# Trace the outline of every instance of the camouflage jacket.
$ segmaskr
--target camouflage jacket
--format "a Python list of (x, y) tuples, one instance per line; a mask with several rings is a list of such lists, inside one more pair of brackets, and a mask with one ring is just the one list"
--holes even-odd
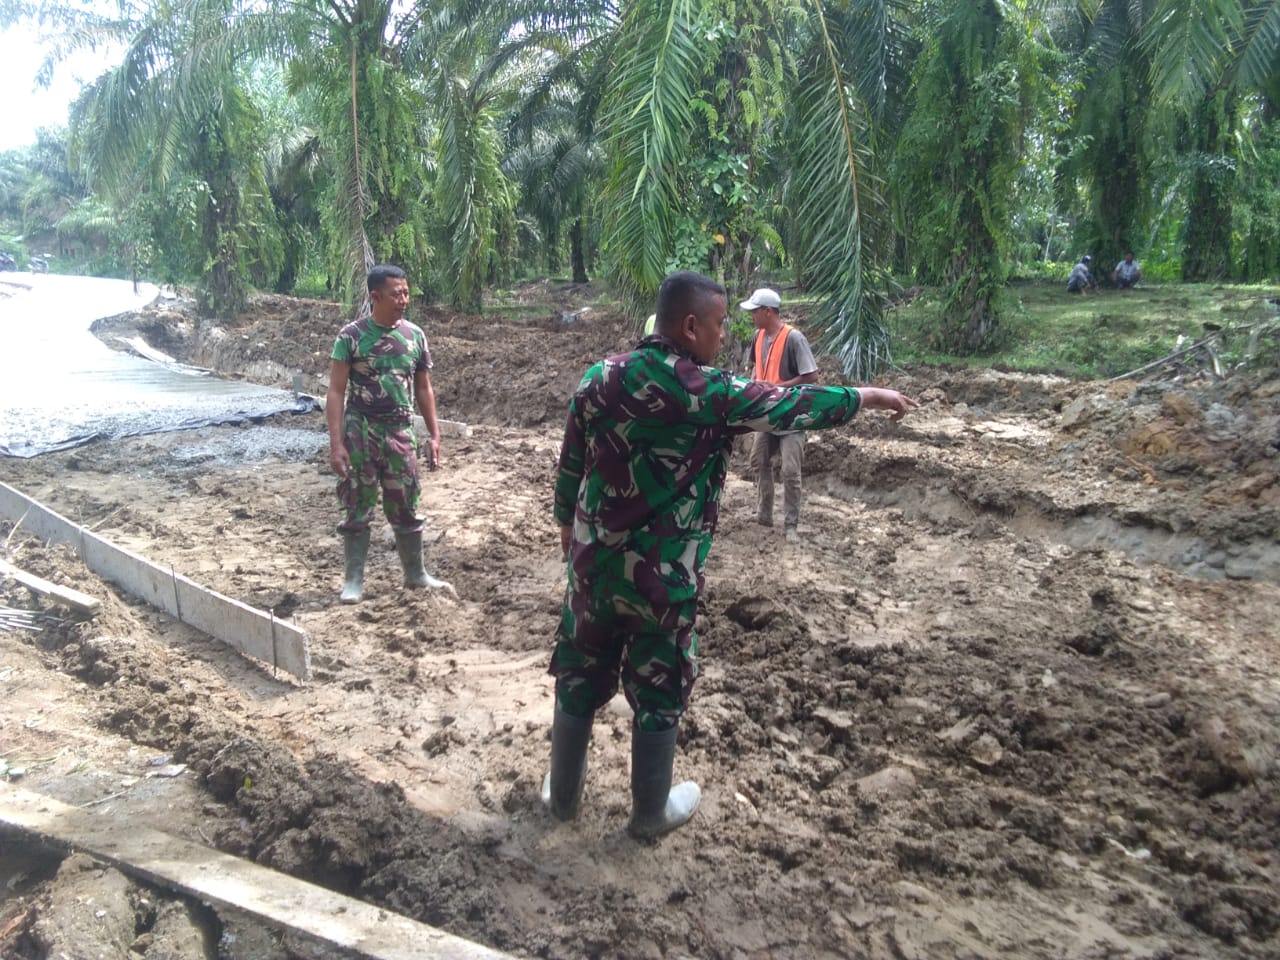
[(331, 359), (347, 363), (350, 367), (346, 409), (376, 421), (401, 424), (413, 422), (412, 386), (417, 373), (431, 369), (432, 362), (425, 335), (419, 326), (402, 319), (391, 329), (381, 327), (368, 316), (343, 326), (334, 343)]
[(560, 455), (554, 509), (556, 522), (573, 527), (569, 587), (608, 594), (642, 609), (684, 603), (700, 594), (734, 435), (742, 432), (817, 429), (835, 426), (850, 420), (858, 411), (861, 398), (855, 388), (804, 386), (781, 388), (702, 365), (666, 338), (659, 335), (644, 338), (633, 352), (607, 358), (588, 369), (572, 399)]

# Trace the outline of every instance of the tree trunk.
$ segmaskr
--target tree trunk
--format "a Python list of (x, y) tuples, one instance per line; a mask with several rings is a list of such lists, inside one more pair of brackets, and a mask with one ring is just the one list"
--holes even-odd
[(1235, 159), (1231, 146), (1230, 110), (1224, 93), (1205, 100), (1197, 112), (1192, 133), (1196, 163), (1191, 179), (1183, 247), (1182, 280), (1187, 281), (1220, 281), (1230, 278), (1232, 271), (1232, 197), (1235, 183)]
[(1006, 275), (999, 249), (999, 241), (987, 223), (983, 210), (984, 198), (973, 184), (989, 186), (990, 159), (976, 154), (970, 161), (979, 174), (964, 188), (965, 194), (959, 221), (966, 237), (963, 246), (949, 258), (945, 269), (949, 289), (943, 312), (942, 346), (949, 351), (967, 355), (983, 352), (994, 347), (998, 331), (997, 291), (1003, 286)]
[(209, 261), (197, 299), (198, 308), (218, 318), (232, 318), (244, 311), (248, 298), (248, 285), (241, 269), (238, 230), (238, 209), (239, 193), (233, 172), (230, 168), (230, 157), (216, 126), (218, 120), (211, 120), (212, 130), (201, 134), (197, 169), (204, 169), (209, 192), (202, 213), (202, 246)]
[(570, 231), (572, 277), (574, 283), (584, 284), (589, 282), (586, 266), (583, 239), (583, 225), (580, 217), (573, 221)]

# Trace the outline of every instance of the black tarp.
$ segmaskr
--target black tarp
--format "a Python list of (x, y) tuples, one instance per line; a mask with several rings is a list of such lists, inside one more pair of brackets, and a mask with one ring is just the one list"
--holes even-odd
[(129, 281), (77, 277), (10, 275), (4, 277), (5, 291), (14, 293), (0, 300), (0, 429), (0, 455), (28, 457), (102, 439), (262, 419), (281, 412), (308, 412), (319, 408), (316, 400), (284, 390), (218, 378), (204, 371), (175, 364), (158, 363), (111, 350), (90, 333), (92, 321), (141, 308), (156, 299), (156, 288), (145, 287), (135, 294)]

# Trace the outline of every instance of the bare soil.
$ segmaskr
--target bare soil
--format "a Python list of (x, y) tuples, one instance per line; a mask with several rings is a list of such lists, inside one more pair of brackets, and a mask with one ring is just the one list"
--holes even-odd
[[(539, 807), (552, 707), (547, 663), (564, 581), (549, 504), (565, 403), (586, 365), (634, 341), (623, 318), (585, 309), (593, 291), (547, 284), (528, 292), (547, 312), (522, 320), (414, 309), (431, 342), (441, 416), (473, 425), (469, 438), (446, 438), (441, 467), (425, 479), (429, 570), (454, 584), (460, 599), (404, 592), (389, 533), (374, 541), (365, 603), (339, 606), (341, 554), (322, 414), (130, 439), (0, 465), (0, 478), (114, 541), (224, 593), (298, 622), (311, 636), (315, 679), (301, 686), (130, 599), (86, 570), (66, 548), (47, 546), (6, 524), (2, 554), (31, 572), (102, 598), (103, 613), (81, 623), (50, 607), (39, 631), (0, 630), (0, 755), (20, 786), (236, 853), (523, 957), (662, 958), (1259, 958), (1280, 956), (1280, 480), (1280, 378), (1255, 375), (1197, 381), (1100, 384), (986, 371), (902, 370), (891, 381), (924, 404), (900, 425), (875, 414), (808, 440), (801, 544), (756, 525), (746, 454), (735, 455), (699, 618), (704, 666), (682, 731), (676, 772), (703, 785), (704, 802), (690, 825), (651, 845), (627, 837), (629, 710), (617, 700), (597, 718), (582, 818), (561, 826)], [(0, 833), (0, 956), (325, 956), (324, 951), (72, 857), (65, 860)], [(223, 373), (322, 392), (337, 308), (270, 296), (234, 324), (212, 324), (178, 301), (104, 325), (104, 334), (136, 330), (158, 349)], [(97, 926), (58, 921), (71, 904), (98, 898)], [(13, 582), (0, 582), (0, 605), (31, 610), (39, 603)]]

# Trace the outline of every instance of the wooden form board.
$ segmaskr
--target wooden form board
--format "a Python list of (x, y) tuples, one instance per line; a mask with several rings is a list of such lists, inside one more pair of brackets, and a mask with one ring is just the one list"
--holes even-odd
[(172, 889), (218, 906), (258, 916), (277, 927), (353, 951), (358, 957), (382, 960), (512, 960), (509, 956), (411, 919), (198, 844), (136, 824), (123, 831), (114, 817), (62, 803), (36, 793), (0, 785), (0, 823), (33, 834), (45, 842), (87, 853), (153, 885)]
[(303, 630), (243, 603), (207, 589), (189, 579), (118, 546), (77, 525), (6, 484), (0, 483), (0, 515), (45, 540), (70, 545), (89, 569), (182, 622), (192, 626), (246, 654), (306, 681), (311, 678), (308, 638)]
[(76, 590), (58, 585), (22, 570), (3, 560), (0, 560), (0, 576), (13, 578), (21, 585), (62, 605), (70, 608), (78, 614), (89, 616), (95, 615), (100, 611), (101, 602), (95, 598)]

